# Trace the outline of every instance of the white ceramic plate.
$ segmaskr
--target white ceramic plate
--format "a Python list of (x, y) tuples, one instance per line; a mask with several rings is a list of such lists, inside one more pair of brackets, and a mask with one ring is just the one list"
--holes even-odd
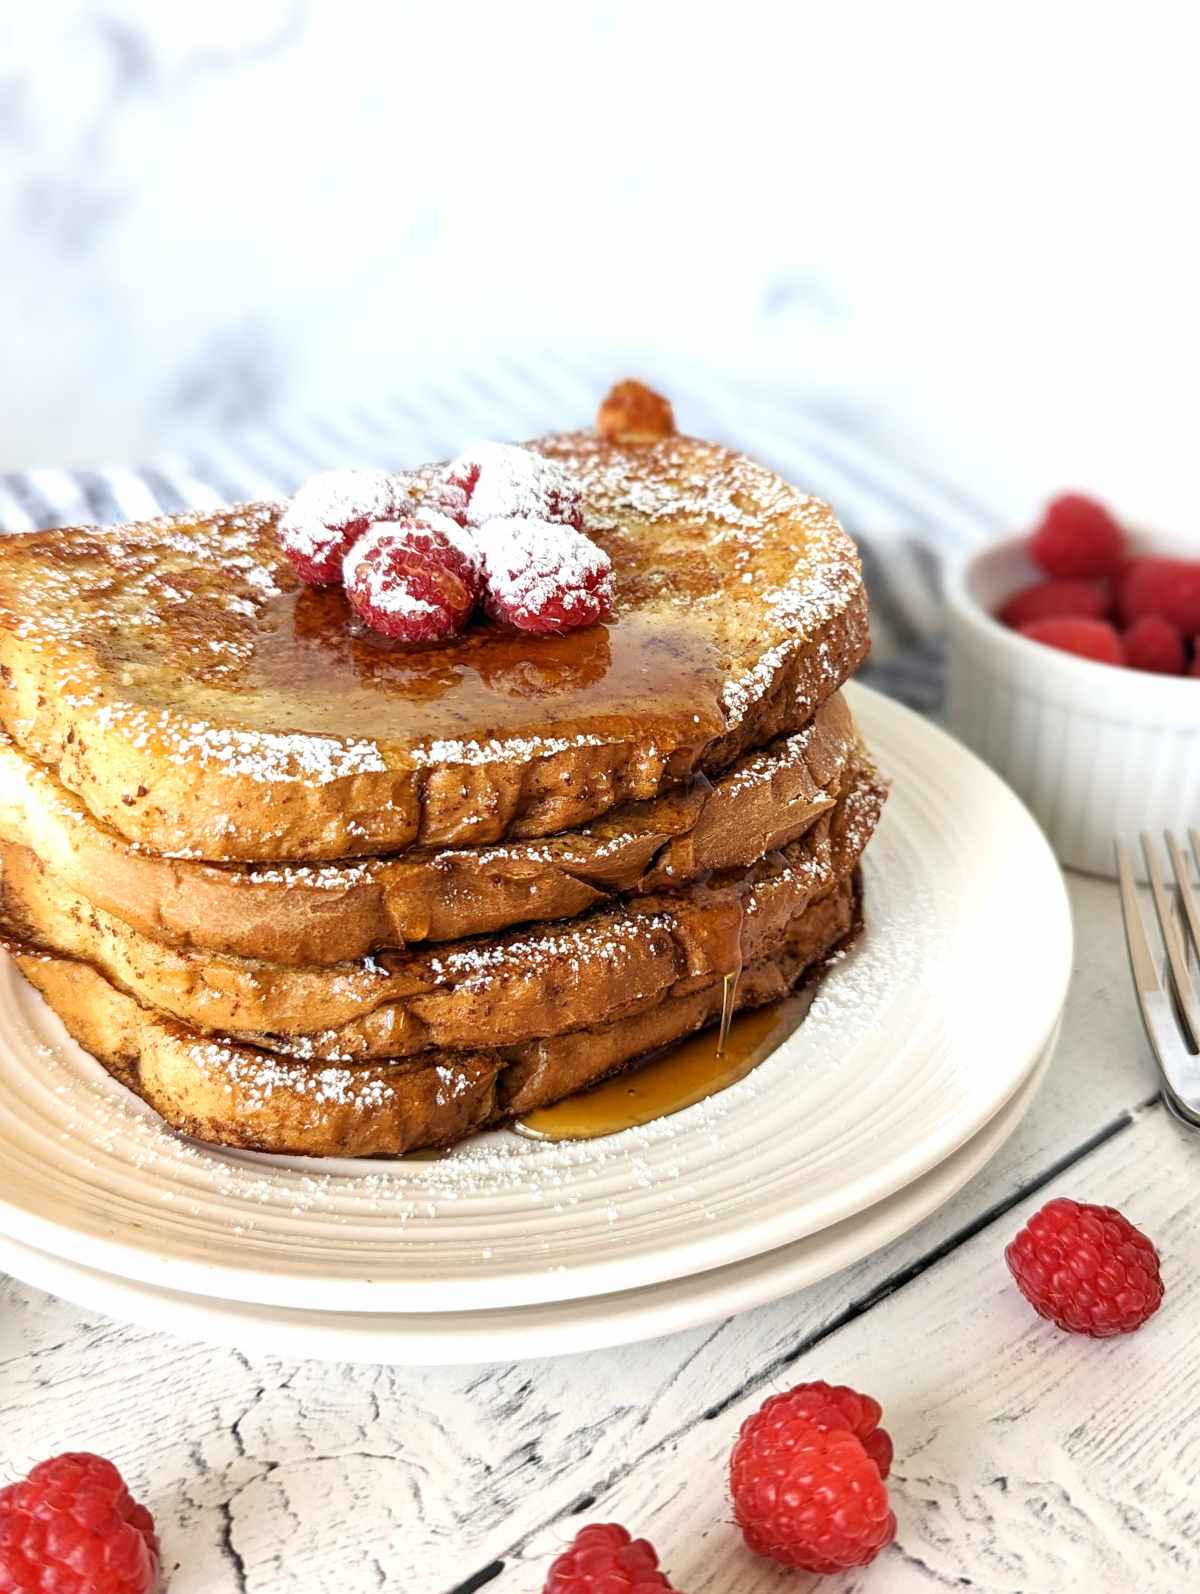
[(1071, 962), (1070, 916), (1061, 877), (1044, 839), (1020, 803), (982, 763), (927, 722), (865, 688), (851, 693), (865, 736), (894, 787), (866, 861), (868, 929), (855, 953), (826, 979), (804, 1024), (744, 1081), (685, 1112), (613, 1138), (551, 1145), (504, 1133), (475, 1138), (442, 1159), (328, 1163), (213, 1150), (174, 1136), (66, 1038), (59, 1024), (10, 966), (0, 976), (5, 1022), (0, 1040), (0, 1232), (37, 1249), (98, 1270), (188, 1293), (297, 1308), (436, 1313), (512, 1307), (636, 1289), (750, 1258), (837, 1224), (896, 1193), (945, 1160), (987, 1123), (1037, 1065), (1062, 1008)]
[(832, 1227), (775, 1251), (681, 1279), (615, 1294), (521, 1307), (437, 1314), (388, 1314), (289, 1309), (189, 1295), (100, 1273), (0, 1237), (0, 1270), (85, 1307), (183, 1338), (225, 1344), (278, 1357), (394, 1365), (434, 1365), (523, 1359), (596, 1350), (693, 1328), (775, 1300), (826, 1277), (887, 1244), (945, 1203), (992, 1157), (1017, 1126), (1041, 1084), (1054, 1047), (1051, 1042), (1038, 1067), (988, 1124), (940, 1165), (888, 1199)]

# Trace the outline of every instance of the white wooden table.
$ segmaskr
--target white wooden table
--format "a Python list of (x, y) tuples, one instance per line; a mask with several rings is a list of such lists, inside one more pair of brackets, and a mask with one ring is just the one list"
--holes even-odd
[[(587, 1520), (619, 1520), (652, 1538), (677, 1587), (689, 1594), (743, 1594), (814, 1587), (902, 1594), (959, 1588), (1002, 1594), (1183, 1594), (1200, 1586), (1200, 1234), (1195, 1215), (1200, 1144), (1158, 1106), (1152, 1062), (1134, 1010), (1113, 886), (1073, 879), (1078, 964), (1059, 1053), (1029, 1115), (1007, 1146), (949, 1205), (885, 1250), (820, 1285), (721, 1324), (626, 1349), (542, 1362), (432, 1370), (289, 1362), (189, 1344), (101, 1318), (13, 1281), (0, 1281), (0, 1469), (7, 1478), (62, 1448), (91, 1448), (114, 1457), (154, 1512), (163, 1537), (171, 1594), (352, 1594), (384, 1588), (422, 1594), (485, 1588), (492, 1594), (540, 1594), (547, 1560)], [(776, 1568), (744, 1549), (725, 1498), (725, 1461), (738, 1424), (767, 1394), (809, 1377), (853, 1384), (879, 1397), (897, 1449), (890, 1487), (900, 1526), (895, 1545), (865, 1572), (822, 1580)], [(1001, 1250), (1024, 1219), (1055, 1192), (1118, 1205), (1149, 1232), (1163, 1255), (1167, 1294), (1161, 1313), (1136, 1336), (1102, 1343), (1064, 1335), (1036, 1318), (1009, 1282)]]

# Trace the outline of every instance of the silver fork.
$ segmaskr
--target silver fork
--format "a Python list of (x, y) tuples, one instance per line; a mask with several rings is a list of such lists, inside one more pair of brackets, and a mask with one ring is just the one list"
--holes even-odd
[[(1118, 839), (1116, 853), (1123, 915), (1132, 974), (1145, 1029), (1159, 1066), (1163, 1099), (1174, 1114), (1192, 1127), (1200, 1127), (1200, 1006), (1189, 968), (1184, 933), (1200, 955), (1200, 912), (1190, 878), (1188, 862), (1172, 832), (1165, 834), (1182, 917), (1176, 916), (1161, 874), (1151, 837), (1143, 831), (1141, 838), (1159, 933), (1166, 956), (1166, 989), (1160, 977), (1150, 947), (1128, 853)], [(1200, 865), (1200, 830), (1189, 830), (1192, 854)]]

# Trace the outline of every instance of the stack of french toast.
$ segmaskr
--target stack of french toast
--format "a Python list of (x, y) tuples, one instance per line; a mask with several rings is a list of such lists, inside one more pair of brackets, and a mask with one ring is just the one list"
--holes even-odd
[[(478, 616), (450, 639), (412, 645), (364, 626), (340, 585), (304, 581), (280, 541), (281, 502), (121, 526), (31, 532), (0, 541), (0, 925), (8, 951), (84, 1048), (176, 1129), (210, 1142), (302, 1155), (393, 1154), (453, 1142), (574, 1094), (738, 1010), (775, 1001), (820, 971), (859, 925), (859, 861), (880, 814), (884, 790), (840, 689), (867, 653), (867, 606), (857, 556), (830, 509), (739, 454), (638, 419), (646, 410), (626, 394), (607, 401), (598, 427), (524, 445), (568, 476), (583, 503), (582, 531), (612, 562), (608, 617), (555, 634)], [(445, 504), (441, 471), (398, 472), (412, 504)]]

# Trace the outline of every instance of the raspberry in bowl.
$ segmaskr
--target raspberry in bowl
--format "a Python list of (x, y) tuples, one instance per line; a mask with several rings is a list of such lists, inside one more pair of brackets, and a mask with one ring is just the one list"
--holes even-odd
[(1131, 856), (1139, 857), (1138, 832), (1200, 826), (1200, 541), (1134, 531), (1092, 498), (1074, 493), (1056, 498), (1030, 533), (977, 548), (948, 573), (949, 657), (947, 720), (951, 730), (1003, 776), (1037, 816), (1063, 865), (1113, 877), (1115, 835), (1129, 842)]

